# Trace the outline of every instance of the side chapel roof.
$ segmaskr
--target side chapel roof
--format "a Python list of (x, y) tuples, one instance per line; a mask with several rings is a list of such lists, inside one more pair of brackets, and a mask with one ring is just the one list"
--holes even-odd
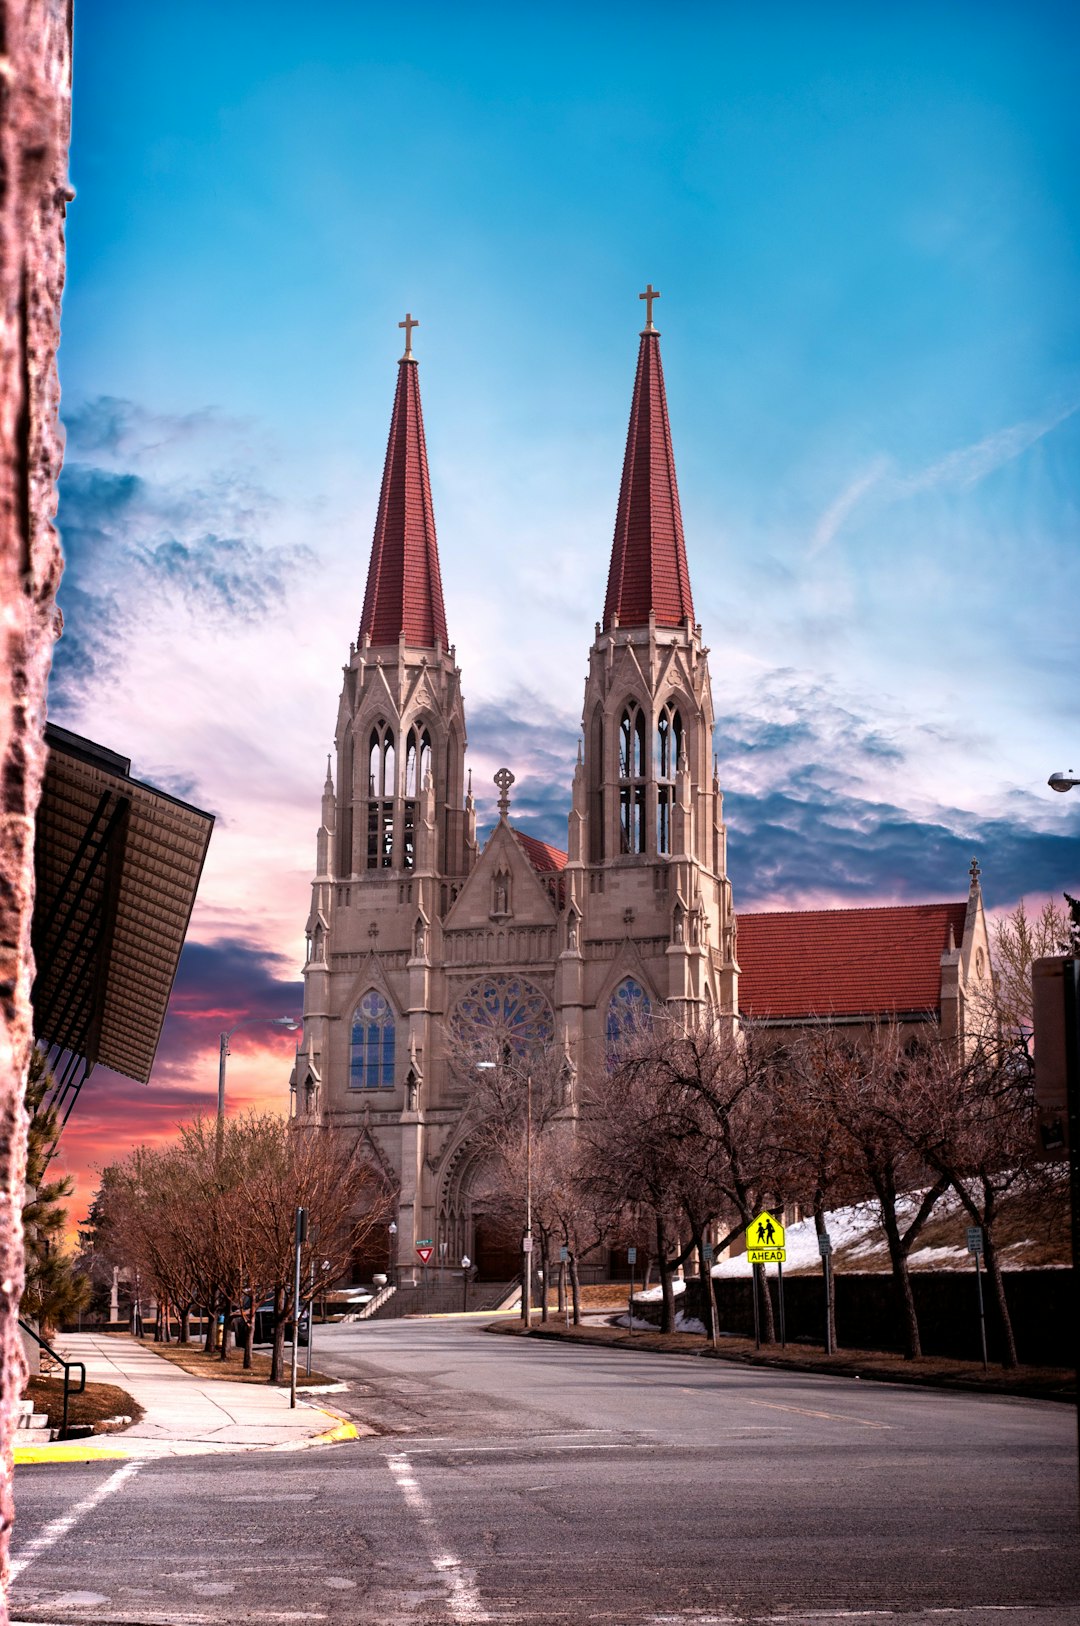
[(396, 645), (401, 637), (409, 645), (431, 649), (437, 641), (445, 650), (448, 640), (416, 360), (408, 349), (400, 362), (360, 628), (361, 642), (367, 635), (374, 646)]
[(603, 630), (610, 630), (616, 617), (621, 626), (645, 626), (652, 612), (659, 626), (679, 626), (694, 615), (659, 344), (660, 334), (649, 322), (641, 336), (603, 618)]
[(937, 1011), (941, 1003), (941, 953), (963, 941), (967, 901), (829, 910), (764, 912), (738, 915), (739, 1010), (749, 1018), (772, 1019)]
[[(740, 1013), (750, 1019), (799, 1019), (903, 1013), (939, 1012), (941, 1000), (941, 955), (963, 942), (967, 901), (923, 904), (737, 914)], [(535, 870), (542, 875), (561, 872), (567, 864), (567, 853), (515, 828), (513, 834)]]

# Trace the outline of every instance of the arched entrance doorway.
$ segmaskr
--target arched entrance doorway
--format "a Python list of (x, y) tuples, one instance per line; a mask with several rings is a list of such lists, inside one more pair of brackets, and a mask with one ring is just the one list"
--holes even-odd
[(445, 1257), (456, 1265), (464, 1253), (471, 1258), (477, 1282), (500, 1282), (512, 1280), (521, 1270), (520, 1245), (524, 1217), (517, 1214), (514, 1194), (505, 1192), (488, 1148), (465, 1140), (452, 1155), (441, 1183), (437, 1243), (446, 1242)]

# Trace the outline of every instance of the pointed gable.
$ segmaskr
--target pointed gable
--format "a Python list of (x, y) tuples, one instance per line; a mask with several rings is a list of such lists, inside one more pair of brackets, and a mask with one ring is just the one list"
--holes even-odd
[(938, 1013), (941, 1009), (942, 955), (962, 941), (967, 905), (962, 902), (738, 915), (739, 1007), (748, 1019), (767, 1020)]
[(408, 354), (400, 363), (360, 629), (361, 643), (367, 636), (373, 646), (396, 645), (401, 637), (412, 647), (448, 646), (447, 632), (416, 361)]
[(604, 630), (610, 630), (616, 619), (621, 626), (644, 626), (653, 613), (659, 626), (678, 626), (694, 616), (659, 345), (659, 333), (649, 325), (641, 336), (603, 620)]

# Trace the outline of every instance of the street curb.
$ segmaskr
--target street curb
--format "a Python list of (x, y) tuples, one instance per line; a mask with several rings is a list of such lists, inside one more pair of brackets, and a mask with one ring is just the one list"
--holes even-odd
[(657, 1349), (643, 1340), (639, 1345), (631, 1340), (611, 1342), (567, 1336), (562, 1330), (543, 1327), (511, 1329), (504, 1324), (491, 1324), (483, 1330), (496, 1334), (506, 1334), (616, 1352), (651, 1354), (677, 1358), (714, 1360), (731, 1366), (742, 1366), (758, 1371), (792, 1372), (911, 1388), (931, 1389), (940, 1393), (961, 1393), (980, 1394), (995, 1398), (1010, 1397), (1076, 1405), (1076, 1388), (1049, 1390), (1018, 1382), (1010, 1384), (1007, 1380), (985, 1384), (973, 1383), (963, 1379), (899, 1370), (888, 1372), (855, 1369), (859, 1364), (856, 1354), (841, 1367), (779, 1358), (756, 1359), (752, 1353), (715, 1351), (708, 1346), (700, 1349)]
[(103, 1460), (128, 1460), (130, 1453), (114, 1446), (96, 1447), (88, 1441), (86, 1443), (66, 1442), (57, 1442), (39, 1446), (15, 1446), (13, 1450), (13, 1467), (52, 1462), (82, 1463)]
[(14, 1467), (53, 1463), (72, 1464), (111, 1460), (140, 1460), (146, 1462), (207, 1455), (220, 1456), (237, 1453), (270, 1453), (293, 1452), (351, 1441), (375, 1434), (376, 1430), (362, 1423), (358, 1424), (324, 1408), (316, 1408), (323, 1416), (333, 1421), (334, 1427), (301, 1440), (264, 1444), (231, 1443), (224, 1445), (207, 1442), (200, 1448), (191, 1449), (203, 1442), (172, 1442), (189, 1448), (179, 1452), (146, 1453), (124, 1449), (118, 1445), (95, 1447), (92, 1443), (58, 1442), (37, 1447), (15, 1447)]

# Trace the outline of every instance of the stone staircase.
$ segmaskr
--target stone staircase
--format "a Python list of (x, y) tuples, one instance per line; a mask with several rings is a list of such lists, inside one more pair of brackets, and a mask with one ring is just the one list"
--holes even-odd
[[(396, 1291), (375, 1308), (366, 1319), (395, 1319), (411, 1315), (459, 1313), (463, 1307), (463, 1288), (460, 1278), (446, 1282), (433, 1282), (426, 1285), (398, 1284)], [(468, 1294), (468, 1311), (493, 1311), (501, 1307), (511, 1294), (520, 1290), (517, 1282), (486, 1283), (470, 1284)]]
[(17, 1431), (21, 1435), (25, 1434), (29, 1437), (19, 1441), (24, 1444), (33, 1443), (38, 1444), (51, 1442), (59, 1431), (50, 1428), (47, 1414), (35, 1412), (33, 1399), (20, 1399), (18, 1403)]

